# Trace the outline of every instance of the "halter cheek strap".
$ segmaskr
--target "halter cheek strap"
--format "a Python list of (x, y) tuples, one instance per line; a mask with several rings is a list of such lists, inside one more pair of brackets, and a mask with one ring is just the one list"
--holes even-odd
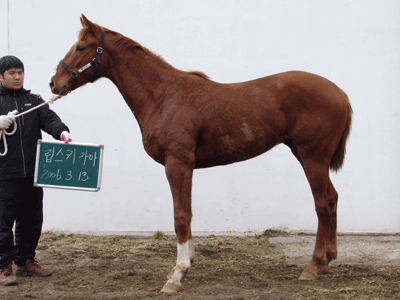
[(102, 28), (101, 33), (101, 35), (98, 48), (97, 48), (95, 57), (92, 61), (85, 65), (77, 71), (73, 71), (68, 65), (61, 60), (59, 63), (70, 73), (73, 79), (73, 83), (71, 89), (71, 91), (77, 88), (77, 84), (76, 77), (81, 73), (93, 66), (94, 68), (94, 73), (92, 79), (89, 81), (92, 83), (96, 80), (97, 76), (97, 74), (100, 62), (100, 57), (103, 51), (102, 45), (103, 46), (104, 35), (104, 31)]

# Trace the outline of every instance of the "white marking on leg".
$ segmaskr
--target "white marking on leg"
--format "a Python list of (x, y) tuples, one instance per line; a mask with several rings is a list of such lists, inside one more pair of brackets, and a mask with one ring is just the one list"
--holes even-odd
[(186, 274), (191, 264), (190, 248), (191, 240), (188, 241), (182, 244), (178, 244), (177, 247), (177, 261), (174, 273), (168, 281), (168, 282), (180, 287), (182, 287), (181, 280)]

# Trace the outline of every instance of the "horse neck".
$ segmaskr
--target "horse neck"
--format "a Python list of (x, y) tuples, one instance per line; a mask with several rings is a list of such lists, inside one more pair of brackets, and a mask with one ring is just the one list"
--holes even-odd
[(167, 86), (165, 83), (167, 73), (173, 72), (173, 67), (170, 67), (159, 58), (145, 49), (140, 48), (131, 50), (118, 49), (110, 55), (112, 67), (107, 77), (115, 84), (137, 119), (140, 126), (143, 123), (165, 93)]

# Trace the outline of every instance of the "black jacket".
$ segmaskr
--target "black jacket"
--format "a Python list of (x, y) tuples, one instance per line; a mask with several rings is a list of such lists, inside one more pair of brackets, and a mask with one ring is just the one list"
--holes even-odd
[[(43, 130), (59, 141), (62, 131), (69, 131), (68, 127), (64, 124), (55, 112), (51, 110), (48, 104), (17, 118), (17, 131), (12, 135), (6, 136), (8, 148), (8, 153), (4, 156), (0, 156), (0, 180), (17, 178), (34, 177), (34, 173), (37, 145), (37, 141), (42, 138), (41, 130)], [(29, 90), (22, 89), (16, 90), (10, 90), (0, 85), (0, 115), (6, 115), (11, 111), (17, 109), (18, 113), (21, 113), (44, 102), (44, 101), (39, 95), (31, 94)], [(0, 142), (0, 152), (4, 153), (3, 139)], [(14, 127), (13, 123), (7, 131), (11, 132)]]

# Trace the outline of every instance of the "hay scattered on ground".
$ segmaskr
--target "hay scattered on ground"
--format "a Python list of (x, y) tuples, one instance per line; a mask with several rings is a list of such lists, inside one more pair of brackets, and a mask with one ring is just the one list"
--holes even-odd
[[(175, 264), (176, 258), (176, 238), (159, 233), (155, 236), (149, 237), (119, 236), (98, 236), (44, 232), (36, 252), (41, 265), (53, 269), (53, 275), (48, 278), (18, 278), (19, 285), (12, 287), (0, 287), (0, 299), (163, 299), (318, 299), (391, 299), (400, 298), (399, 288), (400, 276), (399, 268), (385, 265), (381, 266), (341, 264), (333, 266), (330, 274), (322, 276), (316, 282), (301, 282), (296, 280), (305, 265), (294, 262), (288, 263), (284, 253), (284, 245), (269, 243), (269, 234), (250, 237), (220, 237), (212, 236), (195, 238), (196, 255), (194, 264), (183, 282), (184, 289), (174, 296), (159, 293), (166, 280), (166, 276)], [(311, 259), (311, 253), (306, 254)]]

